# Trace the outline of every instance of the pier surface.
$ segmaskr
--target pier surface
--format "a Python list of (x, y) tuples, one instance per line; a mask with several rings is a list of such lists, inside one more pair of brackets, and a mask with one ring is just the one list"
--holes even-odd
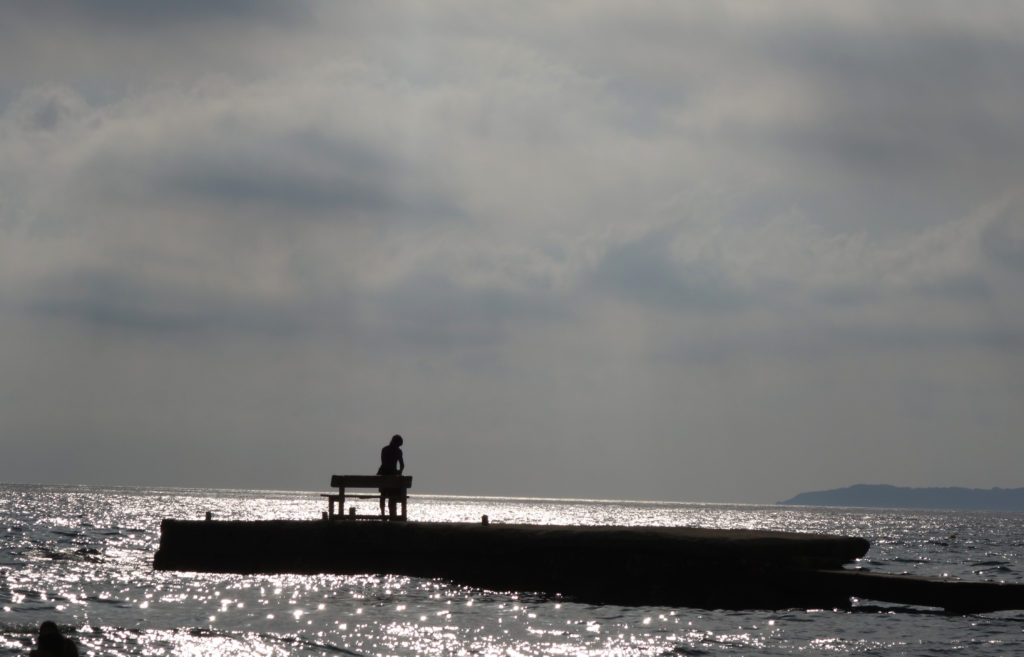
[[(539, 592), (587, 602), (735, 609), (809, 607), (822, 608), (849, 607), (851, 596), (965, 612), (1024, 608), (1024, 586), (880, 575), (841, 568), (866, 553), (870, 544), (863, 538), (765, 531), (662, 527), (570, 526), (408, 522), (396, 523), (340, 521), (187, 521), (167, 519), (162, 522), (160, 547), (153, 562), (156, 569), (240, 573), (385, 573), (447, 580), (493, 590)], [(953, 590), (950, 584), (971, 584)]]

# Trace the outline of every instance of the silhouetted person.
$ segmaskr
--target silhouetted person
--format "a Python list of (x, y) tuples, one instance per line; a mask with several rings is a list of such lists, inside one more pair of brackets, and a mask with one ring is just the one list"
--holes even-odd
[[(396, 434), (392, 438), (389, 445), (381, 449), (381, 464), (377, 472), (378, 475), (401, 475), (404, 469), (404, 460), (401, 446), (404, 442), (401, 436)], [(396, 516), (397, 497), (402, 494), (402, 489), (380, 488), (380, 503), (381, 517), (385, 515), (385, 498), (388, 502), (388, 509), (391, 517)]]
[(38, 657), (78, 657), (79, 653), (74, 641), (64, 636), (53, 621), (44, 621), (40, 626), (37, 642), (37, 648), (31, 651), (30, 655)]

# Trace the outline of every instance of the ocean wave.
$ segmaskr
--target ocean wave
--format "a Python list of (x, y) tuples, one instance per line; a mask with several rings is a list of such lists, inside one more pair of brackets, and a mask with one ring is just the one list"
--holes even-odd
[(92, 548), (80, 548), (72, 551), (62, 550), (57, 550), (43, 547), (41, 548), (33, 548), (26, 551), (26, 556), (37, 559), (44, 559), (56, 561), (71, 561), (80, 562), (99, 563), (103, 561), (99, 551)]
[[(490, 591), (433, 580), (395, 576), (271, 576), (153, 571), (152, 560), (159, 538), (159, 519), (166, 515), (201, 518), (208, 508), (225, 517), (248, 515), (254, 507), (267, 519), (309, 515), (309, 494), (254, 493), (233, 497), (206, 491), (133, 490), (127, 503), (124, 489), (75, 488), (78, 508), (99, 509), (53, 528), (51, 523), (67, 509), (66, 489), (39, 487), (11, 502), (21, 489), (0, 488), (0, 536), (0, 597), (0, 657), (26, 654), (43, 620), (55, 620), (79, 644), (82, 654), (152, 655), (158, 654), (393, 655), (467, 654), (582, 657), (613, 654), (628, 657), (727, 654), (822, 657), (843, 653), (890, 655), (975, 654), (986, 657), (1004, 654), (1019, 644), (1022, 611), (959, 618), (914, 607), (856, 601), (851, 611), (839, 609), (724, 612), (719, 610), (582, 605), (557, 597)], [(1024, 557), (1015, 519), (999, 514), (955, 514), (823, 509), (774, 516), (771, 508), (725, 505), (651, 504), (644, 507), (644, 523), (777, 529), (864, 536), (872, 541), (871, 551), (857, 565), (882, 573), (908, 570), (917, 574), (970, 578), (1020, 579)], [(599, 518), (638, 523), (634, 504), (435, 497), (424, 497), (416, 504), (417, 520), (456, 521), (481, 515), (532, 523), (593, 523)], [(943, 544), (952, 527), (964, 539)]]

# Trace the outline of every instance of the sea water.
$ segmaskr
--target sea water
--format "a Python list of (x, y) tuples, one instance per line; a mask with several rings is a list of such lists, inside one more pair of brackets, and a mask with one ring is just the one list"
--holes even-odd
[[(1024, 610), (964, 616), (856, 599), (851, 610), (821, 609), (738, 611), (583, 604), (528, 592), (489, 591), (445, 581), (388, 575), (245, 575), (153, 571), (161, 518), (202, 519), (209, 510), (216, 519), (318, 519), (326, 506), (316, 493), (298, 492), (0, 485), (0, 655), (28, 654), (41, 621), (52, 619), (78, 644), (82, 655), (389, 655), (574, 656), (623, 655), (1024, 655)], [(765, 529), (863, 536), (872, 542), (869, 554), (850, 568), (979, 580), (1021, 582), (1024, 575), (1024, 514), (578, 500), (483, 498), (419, 495), (410, 500), (409, 520), (476, 522), (486, 513), (492, 523), (536, 523), (578, 525), (646, 525)]]

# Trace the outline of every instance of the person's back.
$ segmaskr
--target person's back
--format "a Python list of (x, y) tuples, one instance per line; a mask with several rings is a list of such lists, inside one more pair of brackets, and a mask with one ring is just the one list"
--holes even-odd
[(404, 443), (400, 435), (395, 435), (392, 439), (389, 445), (385, 446), (381, 451), (381, 464), (378, 470), (378, 475), (390, 475), (401, 474), (404, 469), (404, 460), (402, 451), (400, 446)]
[[(392, 438), (390, 444), (381, 449), (381, 464), (378, 470), (377, 475), (400, 475), (404, 470), (404, 459), (401, 447), (404, 441), (401, 436), (396, 434)], [(389, 512), (393, 518), (396, 514), (396, 498), (403, 494), (403, 488), (380, 488), (380, 507), (382, 518), (385, 512), (385, 500), (387, 500)]]

